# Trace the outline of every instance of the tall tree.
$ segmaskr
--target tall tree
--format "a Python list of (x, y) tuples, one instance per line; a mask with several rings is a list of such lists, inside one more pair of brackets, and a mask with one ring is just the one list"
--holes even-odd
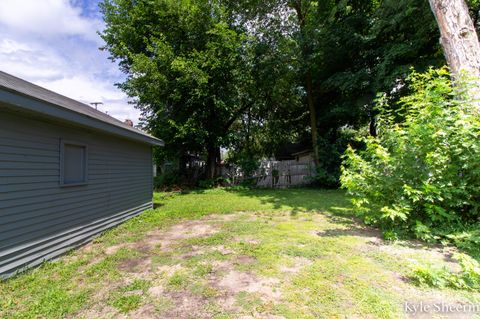
[(185, 153), (195, 153), (206, 154), (206, 177), (212, 179), (215, 175), (221, 147), (229, 146), (232, 126), (250, 108), (250, 102), (238, 88), (248, 85), (251, 66), (244, 51), (248, 44), (247, 38), (232, 25), (222, 7), (216, 1), (198, 0), (105, 0), (101, 5), (106, 27), (102, 35), (112, 59), (117, 60), (127, 79), (120, 86), (134, 101), (141, 110), (148, 127), (152, 132), (166, 141), (166, 150), (181, 156)]

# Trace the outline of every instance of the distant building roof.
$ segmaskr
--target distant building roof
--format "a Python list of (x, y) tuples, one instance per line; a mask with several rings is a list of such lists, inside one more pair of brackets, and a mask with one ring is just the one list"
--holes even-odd
[(286, 143), (280, 147), (274, 155), (277, 160), (290, 160), (295, 159), (296, 153), (301, 152), (302, 152), (311, 148), (311, 143), (307, 140), (302, 140), (302, 141), (295, 143)]
[(299, 156), (311, 154), (313, 153), (313, 150), (311, 149), (306, 149), (304, 150), (290, 154), (293, 156)]
[(61, 120), (96, 129), (112, 134), (139, 141), (150, 144), (163, 146), (164, 142), (147, 133), (133, 127), (87, 105), (41, 87), (29, 82), (0, 71), (0, 103), (6, 103), (8, 106), (25, 110), (40, 113)]

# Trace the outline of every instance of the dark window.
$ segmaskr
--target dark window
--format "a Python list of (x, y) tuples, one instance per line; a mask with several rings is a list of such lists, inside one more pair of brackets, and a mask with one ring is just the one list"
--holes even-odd
[(87, 147), (81, 144), (62, 141), (61, 146), (61, 155), (60, 184), (65, 186), (80, 185), (87, 183)]

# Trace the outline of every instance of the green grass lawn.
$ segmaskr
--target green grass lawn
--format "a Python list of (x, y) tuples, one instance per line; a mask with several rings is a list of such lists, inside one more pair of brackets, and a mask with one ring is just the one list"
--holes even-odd
[(215, 189), (185, 193), (155, 193), (156, 209), (148, 211), (99, 237), (94, 242), (59, 259), (0, 284), (0, 318), (143, 318), (235, 318), (239, 317), (264, 318), (399, 318), (408, 316), (404, 311), (405, 302), (431, 304), (442, 302), (454, 305), (480, 302), (480, 293), (423, 288), (413, 285), (409, 279), (412, 265), (443, 265), (455, 268), (445, 248), (429, 247), (417, 242), (384, 242), (377, 231), (364, 226), (352, 217), (351, 207), (343, 192), (307, 189), (232, 191)]

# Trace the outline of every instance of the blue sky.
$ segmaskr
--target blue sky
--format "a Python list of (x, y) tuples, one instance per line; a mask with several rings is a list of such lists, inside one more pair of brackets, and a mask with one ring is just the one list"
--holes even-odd
[(0, 0), (0, 70), (9, 73), (59, 93), (86, 103), (95, 102), (103, 102), (99, 109), (121, 120), (131, 119), (137, 124), (139, 115), (139, 111), (127, 103), (127, 96), (113, 85), (114, 83), (122, 81), (124, 76), (118, 69), (117, 65), (108, 60), (108, 53), (98, 50), (104, 44), (96, 32), (103, 29), (104, 25), (98, 7), (99, 0)]

